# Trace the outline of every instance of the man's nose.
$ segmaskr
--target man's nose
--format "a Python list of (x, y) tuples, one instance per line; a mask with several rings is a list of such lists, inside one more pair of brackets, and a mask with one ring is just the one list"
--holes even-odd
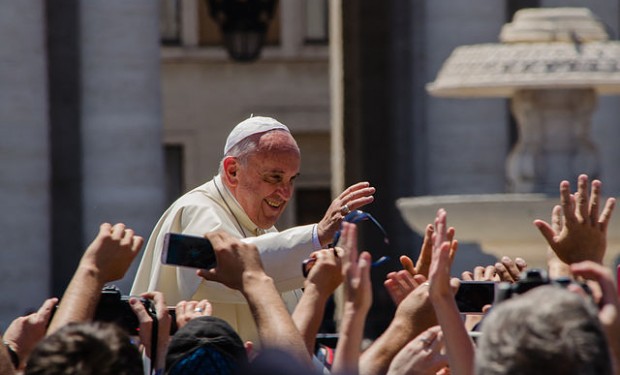
[(293, 190), (293, 183), (289, 182), (282, 182), (279, 186), (278, 190), (280, 195), (285, 199), (288, 200), (292, 196)]

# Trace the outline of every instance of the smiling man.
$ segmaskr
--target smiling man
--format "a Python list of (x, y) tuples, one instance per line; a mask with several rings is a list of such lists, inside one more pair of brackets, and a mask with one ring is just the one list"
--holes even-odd
[(373, 201), (374, 188), (366, 182), (355, 183), (334, 199), (319, 223), (295, 227), (278, 233), (274, 226), (293, 194), (295, 180), (299, 173), (301, 156), (298, 146), (287, 127), (273, 118), (256, 116), (242, 121), (229, 134), (224, 150), (224, 156), (220, 163), (218, 175), (211, 180), (187, 193), (171, 205), (158, 222), (148, 242), (131, 291), (132, 295), (155, 290), (163, 292), (168, 304), (175, 304), (182, 300), (195, 300), (208, 299), (213, 307), (213, 315), (227, 320), (244, 339), (256, 339), (256, 330), (251, 314), (243, 296), (238, 292), (216, 283), (198, 277), (195, 270), (164, 265), (160, 262), (165, 233), (172, 232), (201, 236), (211, 231), (222, 230), (257, 246), (266, 272), (273, 279), (285, 302), (291, 311), (301, 295), (300, 288), (304, 285), (300, 265), (312, 252), (329, 245), (344, 215)]

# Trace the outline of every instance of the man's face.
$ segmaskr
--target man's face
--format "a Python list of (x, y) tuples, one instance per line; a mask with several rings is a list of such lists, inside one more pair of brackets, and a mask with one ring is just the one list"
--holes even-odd
[(289, 133), (281, 132), (272, 132), (261, 137), (259, 151), (249, 156), (246, 163), (240, 165), (237, 174), (238, 184), (234, 191), (234, 195), (250, 219), (260, 228), (267, 229), (274, 225), (282, 213), (293, 193), (294, 181), (299, 174), (300, 164), (300, 153), (295, 141)]

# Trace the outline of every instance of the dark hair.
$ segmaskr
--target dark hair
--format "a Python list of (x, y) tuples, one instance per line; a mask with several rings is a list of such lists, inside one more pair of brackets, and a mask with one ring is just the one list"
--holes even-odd
[(89, 375), (143, 375), (142, 361), (139, 351), (131, 342), (129, 336), (114, 324), (98, 322), (90, 323), (70, 323), (44, 339), (34, 349), (28, 361), (25, 371), (25, 375), (68, 375), (72, 374)]

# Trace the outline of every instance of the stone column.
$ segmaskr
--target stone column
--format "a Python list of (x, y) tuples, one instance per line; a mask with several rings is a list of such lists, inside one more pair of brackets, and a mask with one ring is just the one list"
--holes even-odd
[(576, 182), (578, 174), (585, 173), (593, 179), (599, 177), (599, 156), (598, 151), (590, 135), (590, 123), (597, 101), (597, 95), (593, 89), (572, 89), (570, 90), (518, 90), (512, 98), (512, 110), (518, 124), (520, 135), (519, 140), (507, 159), (507, 175), (509, 182), (509, 191), (516, 193), (546, 193), (552, 195), (557, 194), (558, 181), (567, 180)]
[[(158, 2), (151, 0), (89, 0), (81, 2), (81, 13), (82, 104), (83, 196), (85, 241), (89, 242), (97, 232), (101, 222), (123, 222), (147, 239), (163, 209), (164, 202), (162, 129), (160, 87), (160, 63), (158, 15)], [(128, 293), (139, 259), (123, 282), (116, 283), (124, 291)]]
[(0, 267), (2, 298), (0, 305), (0, 325), (3, 329), (12, 319), (32, 308), (37, 308), (49, 294), (49, 247), (50, 241), (49, 218), (49, 182), (50, 170), (48, 162), (49, 151), (46, 64), (45, 60), (44, 3), (40, 1), (22, 1), (0, 0), (0, 36), (2, 43), (0, 50), (0, 153), (0, 237), (2, 244), (0, 255)]

